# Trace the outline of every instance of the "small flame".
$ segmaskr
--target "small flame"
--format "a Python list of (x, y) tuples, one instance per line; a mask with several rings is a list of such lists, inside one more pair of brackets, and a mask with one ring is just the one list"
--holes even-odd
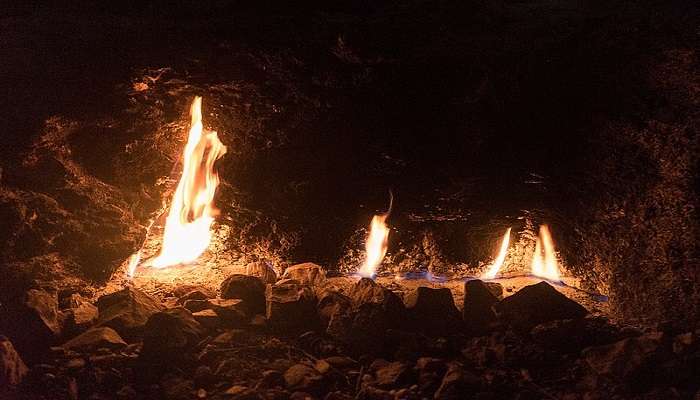
[(366, 257), (364, 262), (358, 273), (362, 277), (372, 278), (376, 275), (376, 271), (383, 260), (388, 248), (388, 238), (390, 230), (385, 222), (391, 213), (393, 202), (393, 196), (390, 192), (390, 202), (388, 211), (384, 214), (374, 215), (370, 225), (370, 232), (365, 244), (366, 252)]
[(503, 237), (498, 255), (493, 262), (488, 268), (481, 276), (482, 279), (494, 279), (497, 275), (504, 262), (508, 250), (511, 231), (510, 226)]
[(141, 250), (139, 250), (130, 257), (127, 269), (127, 274), (129, 278), (132, 278), (139, 263), (141, 258)]
[(191, 106), (191, 125), (188, 139), (183, 154), (183, 172), (173, 197), (166, 221), (161, 252), (150, 264), (157, 268), (193, 262), (208, 248), (211, 238), (210, 228), (218, 211), (214, 206), (213, 199), (220, 179), (213, 167), (215, 161), (226, 153), (226, 148), (219, 140), (216, 132), (204, 130), (202, 122), (201, 107), (201, 97), (196, 96)]
[(554, 281), (560, 281), (560, 272), (558, 266), (556, 254), (552, 238), (549, 229), (547, 225), (541, 225), (540, 227), (539, 236), (536, 241), (535, 250), (533, 257), (531, 268), (532, 274), (539, 277)]

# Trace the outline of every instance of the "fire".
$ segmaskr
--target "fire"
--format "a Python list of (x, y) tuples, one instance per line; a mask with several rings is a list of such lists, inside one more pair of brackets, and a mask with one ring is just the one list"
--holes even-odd
[(539, 277), (554, 281), (560, 281), (560, 274), (553, 242), (549, 229), (547, 225), (541, 225), (540, 227), (539, 236), (536, 241), (535, 251), (533, 257), (531, 268), (532, 274)]
[(391, 212), (393, 201), (393, 194), (390, 200), (389, 210), (386, 213), (378, 215), (374, 215), (370, 225), (370, 232), (365, 244), (366, 252), (366, 258), (358, 273), (362, 277), (374, 278), (376, 271), (383, 260), (388, 248), (388, 238), (390, 230), (387, 225), (386, 221)]
[(498, 255), (493, 262), (488, 268), (481, 276), (482, 279), (494, 279), (498, 273), (506, 257), (509, 245), (511, 230), (510, 226), (503, 237)]
[(202, 123), (201, 106), (201, 97), (196, 96), (191, 106), (191, 125), (187, 142), (183, 154), (183, 168), (182, 175), (173, 196), (165, 225), (161, 253), (148, 264), (158, 268), (193, 262), (208, 248), (211, 238), (210, 228), (218, 211), (214, 206), (213, 199), (220, 180), (214, 168), (214, 162), (226, 153), (226, 148), (219, 140), (216, 132), (205, 130)]

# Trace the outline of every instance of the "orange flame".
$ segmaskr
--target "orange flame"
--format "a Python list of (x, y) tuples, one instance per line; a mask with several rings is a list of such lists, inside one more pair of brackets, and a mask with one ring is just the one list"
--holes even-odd
[(374, 215), (370, 225), (370, 232), (365, 244), (366, 252), (366, 259), (357, 274), (363, 277), (373, 278), (376, 274), (376, 270), (382, 262), (388, 249), (388, 238), (390, 230), (386, 224), (386, 220), (390, 215), (393, 203), (393, 196), (390, 192), (390, 202), (388, 211), (384, 214)]
[(183, 154), (183, 172), (173, 197), (166, 221), (161, 252), (150, 264), (157, 268), (193, 262), (208, 248), (211, 238), (210, 228), (218, 211), (214, 206), (213, 199), (220, 179), (213, 167), (215, 161), (226, 153), (226, 148), (219, 140), (216, 132), (204, 130), (202, 122), (201, 107), (201, 97), (196, 96), (191, 106), (191, 125), (188, 139)]
[(540, 227), (539, 236), (536, 241), (535, 250), (533, 257), (531, 268), (532, 274), (539, 277), (554, 281), (560, 281), (560, 273), (553, 241), (549, 229), (547, 225), (541, 225)]
[(508, 250), (511, 231), (510, 226), (503, 237), (498, 255), (493, 262), (488, 268), (481, 276), (482, 279), (494, 279), (497, 275), (500, 269), (504, 262)]

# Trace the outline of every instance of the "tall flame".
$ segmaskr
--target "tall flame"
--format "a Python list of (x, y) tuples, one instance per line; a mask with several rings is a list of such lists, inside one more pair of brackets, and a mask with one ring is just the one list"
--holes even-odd
[(552, 238), (549, 229), (547, 225), (540, 225), (539, 236), (536, 241), (535, 250), (533, 257), (531, 268), (532, 274), (539, 277), (554, 281), (560, 281), (560, 272), (558, 266), (556, 254)]
[(393, 202), (393, 194), (390, 193), (390, 202), (388, 211), (384, 214), (374, 215), (370, 225), (370, 232), (366, 241), (365, 247), (366, 251), (366, 258), (358, 273), (362, 277), (374, 278), (377, 269), (383, 260), (388, 248), (388, 238), (390, 230), (385, 222), (391, 213)]
[(183, 172), (172, 199), (170, 209), (166, 220), (161, 253), (150, 264), (157, 268), (193, 262), (207, 249), (211, 239), (210, 229), (218, 210), (214, 207), (213, 200), (219, 181), (218, 175), (213, 167), (216, 160), (226, 153), (226, 148), (219, 140), (216, 132), (203, 129), (201, 110), (201, 97), (196, 96), (191, 106), (191, 125), (188, 139), (183, 154)]
[(482, 279), (494, 279), (497, 275), (500, 269), (504, 262), (508, 250), (511, 231), (510, 226), (503, 237), (498, 255), (493, 262), (488, 268), (481, 276)]

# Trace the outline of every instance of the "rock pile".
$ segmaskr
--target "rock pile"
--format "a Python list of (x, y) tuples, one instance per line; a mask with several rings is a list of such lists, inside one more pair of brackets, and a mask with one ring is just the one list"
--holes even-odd
[(262, 276), (232, 275), (222, 283), (219, 295), (198, 288), (175, 289), (167, 302), (131, 287), (99, 298), (94, 305), (82, 298), (70, 295), (57, 304), (54, 297), (38, 291), (27, 294), (34, 313), (27, 323), (27, 334), (37, 332), (54, 336), (54, 346), (46, 349), (40, 359), (27, 367), (8, 339), (0, 336), (0, 395), (60, 399), (89, 398), (240, 399), (452, 399), (553, 398), (572, 399), (637, 398), (692, 398), (700, 389), (697, 375), (700, 364), (700, 332), (677, 332), (670, 330), (643, 332), (615, 326), (603, 318), (590, 316), (584, 308), (542, 281), (499, 301), (500, 292), (480, 281), (467, 281), (461, 313), (449, 290), (420, 287), (403, 297), (367, 278), (341, 288), (333, 286), (319, 267), (309, 263), (296, 266), (273, 283)]

